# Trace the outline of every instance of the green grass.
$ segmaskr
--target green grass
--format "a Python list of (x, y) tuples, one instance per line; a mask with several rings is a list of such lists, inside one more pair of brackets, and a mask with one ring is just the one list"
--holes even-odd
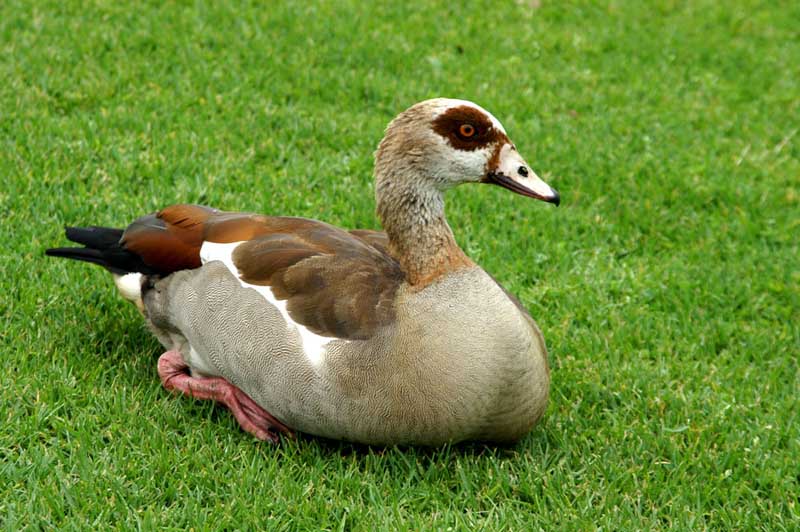
[[(447, 0), (413, 9), (401, 2), (366, 8), (359, 2), (287, 3), (222, 7), (220, 2), (149, 2), (130, 8), (116, 2), (5, 2), (0, 3), (0, 361), (0, 525), (6, 529), (260, 529), (649, 530), (796, 530), (800, 525), (800, 267), (800, 5), (796, 2), (715, 1), (489, 2), (462, 8)], [(498, 116), (530, 164), (563, 194), (559, 210), (491, 187), (463, 187), (448, 196), (448, 217), (460, 243), (475, 260), (520, 296), (546, 334), (553, 371), (551, 403), (543, 423), (514, 448), (462, 446), (439, 449), (371, 449), (304, 437), (272, 447), (243, 434), (226, 410), (165, 393), (155, 372), (158, 347), (131, 306), (116, 297), (108, 275), (98, 268), (43, 258), (43, 248), (63, 244), (63, 224), (124, 225), (135, 217), (175, 202), (199, 202), (227, 209), (314, 217), (347, 227), (377, 227), (372, 196), (371, 155), (389, 119), (419, 99), (442, 95), (473, 99)]]

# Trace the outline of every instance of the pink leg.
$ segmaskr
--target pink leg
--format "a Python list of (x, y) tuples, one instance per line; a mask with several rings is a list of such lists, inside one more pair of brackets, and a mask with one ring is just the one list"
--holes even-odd
[(278, 443), (280, 433), (288, 437), (293, 437), (292, 431), (252, 400), (249, 396), (226, 380), (220, 377), (199, 378), (191, 376), (181, 355), (176, 351), (167, 351), (158, 359), (158, 373), (165, 388), (171, 391), (176, 391), (195, 398), (215, 400), (225, 405), (233, 414), (243, 429), (259, 439)]

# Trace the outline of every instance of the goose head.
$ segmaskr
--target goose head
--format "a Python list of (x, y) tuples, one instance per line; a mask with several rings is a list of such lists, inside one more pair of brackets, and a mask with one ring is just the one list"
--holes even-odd
[(488, 183), (498, 185), (522, 195), (558, 205), (560, 201), (559, 193), (538, 177), (519, 153), (500, 122), (490, 113), (473, 102), (455, 99), (437, 98), (417, 103), (396, 117), (388, 126), (376, 153), (375, 167), (376, 193), (380, 205), (382, 195), (398, 188), (416, 190), (421, 193), (440, 193), (463, 183)]

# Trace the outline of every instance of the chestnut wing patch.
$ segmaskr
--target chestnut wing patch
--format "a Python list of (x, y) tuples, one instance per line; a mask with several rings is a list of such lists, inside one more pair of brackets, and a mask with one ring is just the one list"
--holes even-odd
[[(243, 280), (251, 284), (269, 286), (276, 298), (287, 302), (287, 310), (292, 319), (319, 335), (350, 339), (367, 339), (379, 328), (389, 324), (395, 319), (395, 294), (405, 277), (398, 262), (378, 245), (373, 245), (370, 240), (321, 222), (301, 219), (271, 218), (268, 224), (281, 227), (282, 232), (272, 232), (245, 242), (234, 251), (233, 259)], [(373, 235), (375, 242), (383, 242)]]
[(201, 266), (200, 250), (204, 241), (209, 240), (222, 243), (236, 242), (249, 239), (269, 231), (269, 226), (265, 223), (270, 217), (247, 213), (230, 213), (203, 206), (179, 204), (168, 207), (156, 213), (141, 217), (128, 226), (120, 240), (123, 248), (139, 256), (146, 265), (163, 275), (185, 269), (193, 269)]
[(199, 250), (203, 240), (203, 226), (217, 211), (207, 207), (188, 205), (176, 205), (155, 213), (141, 217), (127, 227), (120, 242), (124, 248), (140, 256), (145, 263), (162, 274), (168, 274), (179, 270), (196, 268), (200, 266)]

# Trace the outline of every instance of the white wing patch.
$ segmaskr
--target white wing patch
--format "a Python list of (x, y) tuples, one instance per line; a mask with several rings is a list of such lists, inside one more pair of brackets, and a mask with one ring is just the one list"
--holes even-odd
[(264, 297), (267, 302), (279, 310), (289, 328), (294, 328), (298, 333), (301, 340), (304, 353), (310, 362), (316, 366), (322, 363), (325, 352), (326, 345), (335, 339), (315, 334), (303, 325), (293, 321), (287, 310), (287, 303), (276, 299), (269, 286), (254, 285), (246, 282), (240, 278), (238, 269), (233, 262), (232, 256), (235, 248), (244, 242), (224, 243), (217, 243), (205, 241), (202, 246), (200, 252), (200, 257), (203, 264), (213, 261), (221, 261), (239, 281), (243, 287), (252, 288)]

